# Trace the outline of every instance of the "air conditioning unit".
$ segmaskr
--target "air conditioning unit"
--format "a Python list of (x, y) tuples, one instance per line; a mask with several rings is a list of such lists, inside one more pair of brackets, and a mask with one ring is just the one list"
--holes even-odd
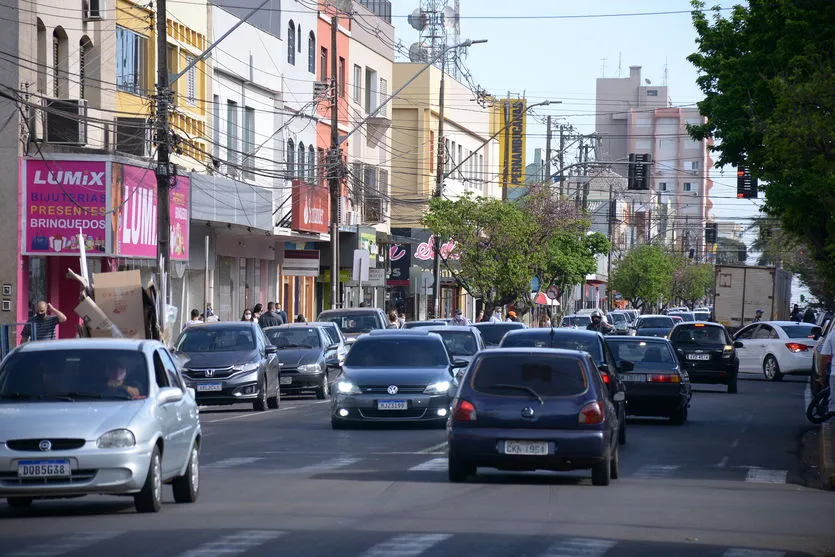
[(152, 151), (153, 127), (151, 120), (147, 118), (130, 118), (116, 117), (116, 151), (130, 154), (141, 157), (149, 157)]
[(363, 206), (364, 212), (364, 216), (363, 221), (367, 223), (377, 223), (384, 222), (385, 218), (384, 209), (384, 205), (382, 197), (371, 197), (365, 199), (365, 202)]
[(44, 98), (44, 141), (52, 144), (87, 145), (87, 101), (83, 99), (62, 99)]
[(102, 0), (83, 0), (82, 7), (83, 12), (82, 17), (83, 21), (98, 21), (102, 19)]

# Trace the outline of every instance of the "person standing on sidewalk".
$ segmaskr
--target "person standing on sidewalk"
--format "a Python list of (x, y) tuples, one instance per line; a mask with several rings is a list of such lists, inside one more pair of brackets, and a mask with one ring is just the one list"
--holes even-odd
[(278, 326), (283, 324), (283, 322), (279, 315), (275, 311), (275, 304), (273, 301), (269, 301), (267, 305), (267, 311), (261, 315), (258, 321), (259, 324), (262, 329), (273, 326)]
[[(58, 324), (63, 323), (67, 320), (66, 316), (51, 304), (45, 301), (39, 301), (36, 307), (36, 312), (33, 316), (29, 318), (21, 334), (21, 342), (27, 342), (30, 340), (51, 340), (55, 338), (55, 331)], [(32, 339), (32, 330), (33, 324), (35, 329), (34, 339)], [(48, 315), (50, 311), (55, 315)]]
[(458, 326), (466, 326), (470, 324), (469, 320), (462, 315), (462, 310), (458, 309), (455, 311), (455, 315), (450, 322), (451, 325)]

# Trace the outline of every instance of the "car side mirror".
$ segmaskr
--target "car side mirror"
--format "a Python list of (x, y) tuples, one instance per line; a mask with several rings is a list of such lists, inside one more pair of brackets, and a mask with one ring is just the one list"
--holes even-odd
[(454, 369), (458, 369), (465, 368), (469, 365), (469, 361), (457, 359), (452, 361), (452, 368)]
[(183, 398), (183, 392), (181, 389), (174, 387), (163, 387), (160, 391), (157, 397), (158, 404), (165, 404), (177, 402), (181, 401)]
[(339, 367), (339, 358), (337, 357), (331, 357), (333, 358), (328, 358), (325, 362), (327, 366), (331, 368), (335, 368)]
[(634, 369), (634, 363), (629, 361), (622, 361), (620, 365), (621, 372), (622, 371), (627, 372), (635, 370)]
[(331, 343), (327, 348), (328, 351), (338, 349), (339, 345), (338, 343)]
[(277, 346), (273, 345), (266, 345), (265, 348), (265, 354), (276, 354), (277, 352)]
[(743, 348), (744, 346), (743, 342), (738, 340), (735, 340), (733, 343), (734, 348)]
[(605, 363), (603, 363), (598, 365), (598, 370), (601, 372), (609, 373), (609, 365)]
[(619, 391), (614, 394), (612, 398), (613, 398), (613, 401), (617, 402), (621, 402), (625, 401), (625, 394), (623, 391)]

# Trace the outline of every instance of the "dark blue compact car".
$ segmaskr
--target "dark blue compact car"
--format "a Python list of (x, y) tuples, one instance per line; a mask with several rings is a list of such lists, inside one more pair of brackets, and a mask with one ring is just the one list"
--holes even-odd
[[(597, 366), (588, 353), (574, 350), (515, 348), (498, 348), (478, 353), (457, 393), (448, 425), (448, 470), (450, 482), (461, 482), (476, 473), (478, 467), (528, 471), (539, 469), (561, 471), (590, 468), (593, 485), (607, 485), (620, 474), (617, 413)], [(624, 392), (614, 395), (617, 401), (623, 400)]]

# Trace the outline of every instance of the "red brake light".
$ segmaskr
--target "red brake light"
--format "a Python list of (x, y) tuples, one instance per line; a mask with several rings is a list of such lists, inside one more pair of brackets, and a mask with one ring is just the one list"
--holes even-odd
[(792, 343), (786, 343), (786, 347), (792, 352), (796, 353), (806, 351), (810, 348), (806, 344), (790, 342)]
[(608, 373), (601, 373), (602, 379), (604, 383), (608, 385), (609, 384), (611, 383), (611, 378)]
[(580, 424), (598, 424), (602, 423), (604, 418), (603, 409), (603, 405), (597, 400), (586, 405), (580, 410), (578, 419)]
[(452, 415), (454, 420), (461, 421), (475, 421), (477, 418), (476, 410), (473, 404), (466, 400), (462, 399), (455, 402)]
[(647, 379), (648, 382), (657, 383), (680, 383), (682, 378), (678, 375), (649, 375)]

